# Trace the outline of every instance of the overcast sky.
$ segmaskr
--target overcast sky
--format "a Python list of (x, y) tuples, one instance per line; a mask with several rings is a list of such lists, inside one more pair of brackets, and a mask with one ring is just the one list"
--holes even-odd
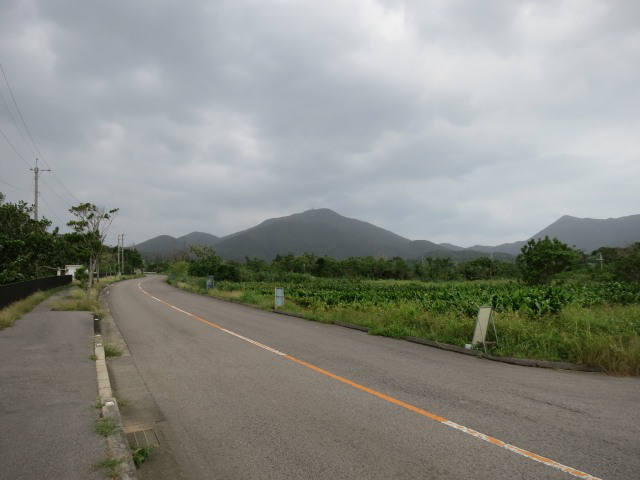
[[(320, 1), (58, 1), (0, 0), (0, 58), (25, 121), (43, 158), (55, 174), (43, 174), (41, 212), (58, 225), (68, 220), (67, 208), (78, 200), (121, 209), (111, 233), (126, 232), (126, 244), (161, 234), (182, 235), (195, 230), (222, 235), (249, 227), (265, 219), (322, 207), (378, 225), (410, 238), (469, 245), (523, 240), (564, 214), (602, 218), (640, 213), (640, 2), (634, 1), (393, 1), (324, 0)], [(0, 127), (27, 163), (23, 162), (0, 135), (0, 189), (12, 200), (32, 200), (33, 175), (27, 169), (36, 154), (1, 77)]]

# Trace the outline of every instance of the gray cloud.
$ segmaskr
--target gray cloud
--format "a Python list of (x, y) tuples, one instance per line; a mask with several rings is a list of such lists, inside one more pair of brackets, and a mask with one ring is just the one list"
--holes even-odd
[[(325, 206), (347, 215), (367, 220), (406, 236), (461, 244), (496, 243), (524, 238), (564, 214), (605, 217), (638, 213), (635, 179), (640, 174), (638, 127), (640, 68), (640, 8), (633, 3), (587, 2), (440, 1), (418, 2), (361, 0), (320, 2), (143, 2), (104, 2), (6, 1), (0, 7), (0, 58), (44, 158), (56, 170), (56, 177), (44, 176), (43, 212), (58, 223), (65, 220), (67, 207), (75, 201), (56, 180), (61, 179), (77, 198), (122, 209), (114, 229), (127, 232), (129, 241), (140, 241), (161, 233), (180, 235), (197, 229), (221, 235), (245, 228), (265, 218)], [(3, 185), (10, 199), (31, 199), (28, 168), (0, 138)], [(1, 101), (0, 126), (29, 162), (35, 155)]]

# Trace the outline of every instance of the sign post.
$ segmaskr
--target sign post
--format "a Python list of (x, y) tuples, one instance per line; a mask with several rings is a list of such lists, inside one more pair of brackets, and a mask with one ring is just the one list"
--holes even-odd
[(487, 352), (486, 345), (486, 336), (489, 324), (491, 322), (493, 326), (496, 342), (497, 344), (497, 331), (493, 314), (492, 307), (488, 306), (481, 306), (479, 309), (471, 346), (475, 346), (482, 342), (485, 353)]
[(284, 305), (284, 289), (281, 287), (276, 287), (275, 290), (275, 309)]

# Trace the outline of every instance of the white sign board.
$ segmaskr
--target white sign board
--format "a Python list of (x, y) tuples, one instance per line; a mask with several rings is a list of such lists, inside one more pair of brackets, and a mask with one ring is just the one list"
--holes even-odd
[(276, 308), (284, 305), (284, 289), (281, 287), (276, 287), (275, 290), (275, 306)]
[(472, 345), (476, 345), (480, 343), (484, 344), (486, 337), (489, 321), (492, 315), (492, 307), (484, 306), (479, 308), (478, 315), (472, 341)]

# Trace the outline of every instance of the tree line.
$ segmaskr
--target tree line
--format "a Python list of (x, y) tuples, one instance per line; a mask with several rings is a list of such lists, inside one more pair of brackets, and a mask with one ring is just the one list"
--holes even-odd
[[(22, 200), (16, 203), (6, 202), (4, 195), (0, 192), (0, 284), (15, 282), (56, 275), (57, 269), (72, 264), (84, 265), (89, 271), (101, 275), (117, 273), (117, 247), (104, 246), (104, 222), (112, 218), (116, 210), (104, 211), (89, 203), (78, 204), (70, 209), (72, 219), (68, 224), (74, 231), (62, 234), (57, 226), (52, 228), (52, 222), (44, 217), (36, 221), (32, 217), (34, 208)], [(124, 273), (131, 273), (143, 267), (143, 259), (135, 249), (124, 249)]]
[(244, 262), (226, 261), (217, 255), (212, 247), (202, 246), (192, 246), (187, 260), (155, 265), (158, 270), (165, 271), (169, 268), (174, 273), (199, 277), (212, 275), (218, 280), (243, 281), (267, 281), (286, 280), (299, 275), (333, 278), (386, 279), (432, 281), (448, 281), (506, 279), (520, 280), (532, 284), (548, 283), (554, 280), (604, 280), (640, 281), (640, 242), (624, 248), (602, 248), (588, 255), (557, 240), (546, 238), (529, 241), (513, 263), (482, 257), (473, 260), (456, 262), (449, 258), (426, 258), (418, 260), (408, 260), (398, 257), (390, 259), (371, 257), (351, 257), (343, 260), (307, 253), (300, 255), (278, 255), (270, 262), (257, 258), (245, 258)]

